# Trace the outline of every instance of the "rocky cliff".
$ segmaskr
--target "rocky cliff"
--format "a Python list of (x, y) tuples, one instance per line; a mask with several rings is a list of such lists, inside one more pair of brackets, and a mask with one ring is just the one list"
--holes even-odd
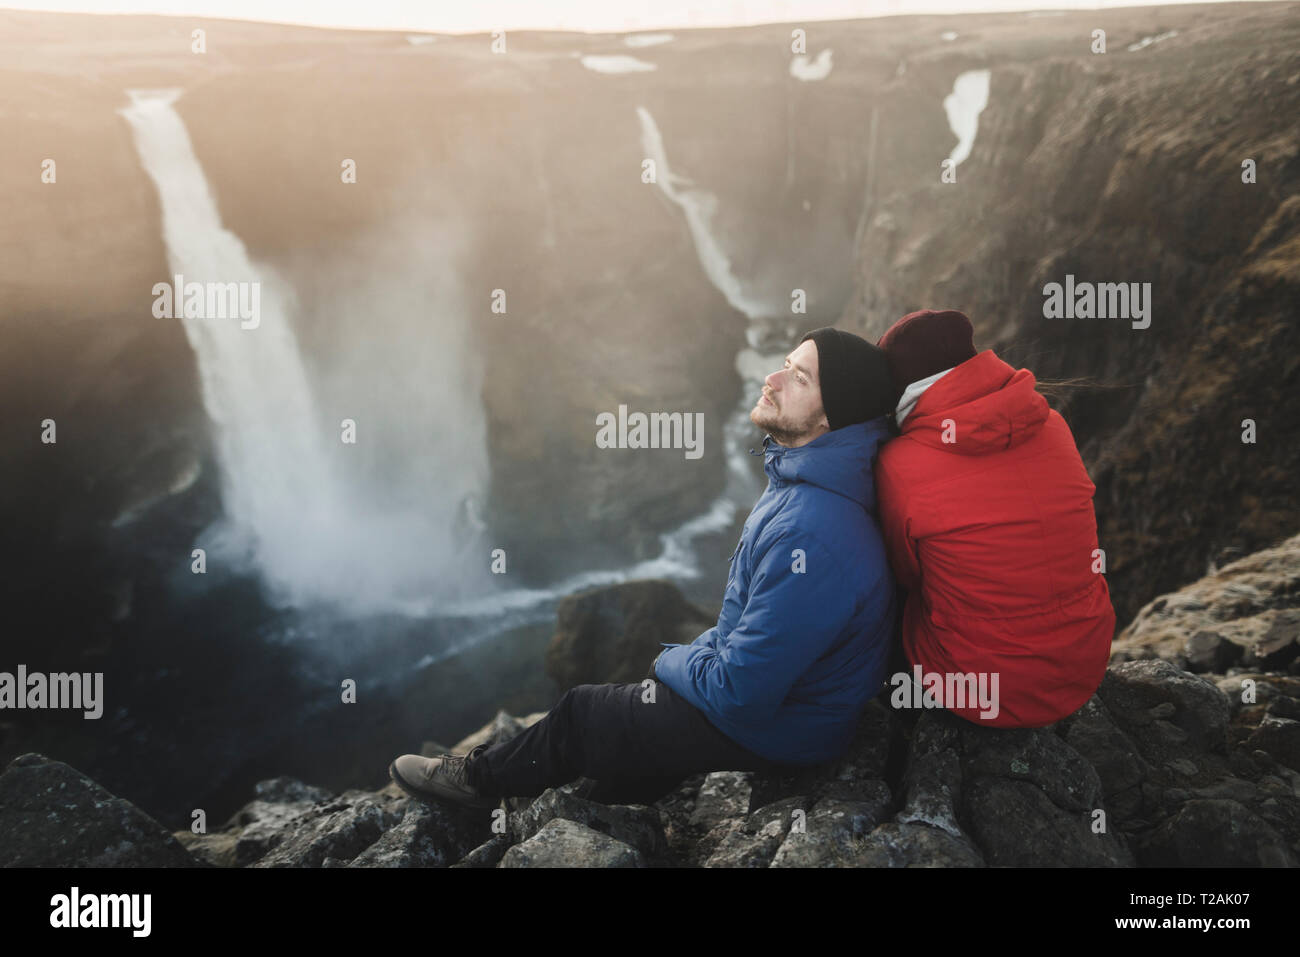
[[(732, 771), (693, 776), (654, 805), (607, 805), (584, 798), (591, 782), (583, 778), (534, 798), (505, 800), (498, 814), (413, 801), (391, 784), (377, 791), (331, 792), (287, 777), (262, 781), (240, 811), (200, 833), (168, 830), (63, 763), (32, 753), (14, 760), (0, 777), (0, 822), (8, 864), (75, 866), (435, 867), (1140, 866), (1296, 866), (1300, 857), (1300, 546), (1300, 535), (1149, 604), (1116, 644), (1113, 662), (1095, 696), (1076, 713), (1047, 728), (1016, 730), (980, 728), (940, 710), (895, 710), (878, 698), (869, 705), (850, 750), (835, 763), (784, 778)], [(683, 614), (679, 601), (664, 614), (635, 598), (664, 593), (662, 583), (633, 583), (631, 595), (603, 589), (576, 597), (548, 658), (567, 673), (630, 675), (646, 666), (642, 646), (676, 634)], [(544, 715), (515, 718), (501, 711), (491, 723), (449, 749), (426, 741), (422, 753), (464, 753), (479, 743), (505, 741)], [(573, 634), (605, 621), (599, 649), (574, 640)], [(627, 649), (627, 660), (610, 659), (614, 646)]]
[[(188, 19), (0, 13), (0, 112), (14, 146), (0, 172), (7, 208), (0, 244), (6, 348), (0, 352), (0, 438), (12, 545), (27, 562), (5, 585), (30, 620), (32, 653), (89, 633), (94, 644), (124, 639), (135, 594), (157, 585), (144, 557), (112, 524), (129, 510), (179, 499), (167, 532), (186, 542), (222, 509), (194, 357), (178, 324), (151, 317), (149, 289), (168, 273), (157, 199), (119, 114), (129, 87), (171, 87), (226, 226), (297, 291), (296, 331), (327, 417), (386, 398), (390, 413), (423, 401), (398, 387), (411, 361), (433, 361), (454, 315), (484, 359), (480, 395), (493, 467), (483, 516), (523, 581), (657, 554), (659, 531), (704, 510), (724, 488), (721, 426), (742, 396), (735, 364), (753, 311), (777, 338), (832, 321), (873, 336), (904, 312), (927, 305), (963, 308), (978, 324), (979, 340), (1043, 375), (1093, 377), (1066, 410), (1098, 489), (1097, 510), (1121, 621), (1150, 595), (1202, 574), (1226, 549), (1256, 550), (1295, 521), (1296, 424), (1286, 405), (1296, 386), (1297, 141), (1294, 123), (1300, 92), (1296, 4), (1139, 8), (1049, 16), (916, 17), (689, 32), (635, 54), (654, 69), (614, 76), (583, 68), (581, 56), (627, 53), (620, 35), (517, 33), (500, 56), (484, 36), (425, 37)], [(619, 407), (704, 413), (706, 456), (596, 454), (593, 416)], [(1042, 286), (1070, 273), (1085, 281), (1152, 281), (1155, 318), (1145, 331), (1117, 321), (1042, 320)], [(653, 118), (674, 174), (698, 190), (733, 286), (709, 276), (701, 237), (682, 210), (640, 176), (648, 148), (641, 110)], [(940, 183), (940, 163), (956, 140), (941, 105), (962, 72), (989, 69), (990, 97), (955, 183)], [(833, 69), (819, 80), (795, 77), (790, 60), (791, 27), (807, 28), (810, 55), (831, 50)], [(57, 458), (31, 438), (47, 415), (65, 430)], [(341, 159), (358, 162), (358, 182), (340, 186)], [(1107, 30), (1107, 53), (1090, 52), (1092, 30)], [(377, 434), (393, 433), (400, 461), (400, 421), (379, 422)], [(45, 159), (59, 162), (57, 185), (39, 178)], [(806, 292), (808, 312), (791, 315), (792, 290)], [(494, 289), (508, 292), (508, 312), (491, 312)], [(1245, 418), (1258, 424), (1255, 444), (1239, 440)], [(191, 51), (192, 29), (207, 31), (206, 52)], [(1257, 183), (1241, 183), (1243, 160), (1257, 163)]]
[[(1043, 375), (1091, 378), (1063, 407), (1097, 487), (1097, 514), (1119, 621), (1134, 621), (1107, 681), (1089, 707), (1056, 728), (1008, 737), (874, 705), (852, 755), (825, 775), (781, 783), (734, 776), (691, 782), (660, 808), (666, 841), (617, 838), (648, 862), (707, 861), (723, 843), (774, 861), (793, 813), (872, 839), (872, 860), (906, 861), (937, 846), (954, 860), (997, 862), (1021, 853), (994, 809), (1003, 800), (1044, 825), (1063, 860), (1288, 862), (1295, 856), (1291, 589), (1254, 593), (1213, 576), (1300, 525), (1296, 510), (1297, 259), (1300, 67), (1296, 3), (1141, 8), (1051, 16), (907, 17), (806, 25), (812, 57), (831, 49), (833, 68), (819, 80), (791, 73), (790, 25), (689, 32), (635, 55), (655, 69), (614, 76), (584, 68), (582, 56), (627, 53), (621, 35), (516, 34), (499, 56), (484, 36), (424, 38), (187, 19), (0, 13), (0, 119), (9, 135), (0, 177), (7, 213), (0, 231), (0, 448), (8, 571), (2, 584), (11, 659), (69, 669), (112, 648), (137, 679), (175, 664), (157, 649), (180, 646), (200, 686), (218, 660), (265, 701), (291, 684), (294, 663), (268, 669), (267, 620), (252, 581), (238, 580), (197, 599), (174, 587), (177, 557), (224, 508), (194, 354), (178, 324), (150, 315), (150, 287), (168, 273), (157, 198), (119, 114), (129, 88), (170, 86), (226, 226), (299, 294), (294, 326), (326, 420), (369, 402), (390, 441), (372, 474), (405, 468), (403, 410), (428, 404), (410, 379), (412, 363), (437, 365), (448, 329), (467, 333), (484, 365), (474, 393), (486, 422), (492, 477), (483, 515), (523, 583), (658, 554), (658, 532), (715, 502), (727, 477), (720, 427), (741, 398), (736, 359), (761, 332), (769, 346), (831, 321), (871, 336), (917, 306), (961, 307), (977, 322), (979, 341)], [(380, 841), (427, 850), (429, 814), (393, 792), (329, 794), (280, 780), (190, 850), (213, 859), (256, 823), (241, 861), (355, 862)], [(643, 585), (579, 600), (561, 616), (550, 672), (557, 682), (634, 678), (649, 660), (645, 641), (673, 640), (708, 617)], [(25, 755), (4, 775), (6, 822), (33, 826), (54, 791), (79, 794), (61, 813), (87, 831), (76, 860), (94, 861), (123, 840), (152, 854), (149, 824), (93, 785), (68, 767)], [(703, 412), (706, 456), (596, 454), (593, 415), (618, 407)], [(79, 745), (137, 780), (159, 763), (132, 738), (176, 701), (192, 744), (232, 705), (177, 683), (123, 722), (119, 739)], [(1152, 282), (1152, 322), (1042, 319), (1042, 286), (1070, 274), (1085, 282)], [(945, 184), (940, 165), (956, 142), (942, 105), (960, 74), (987, 69), (991, 87), (970, 155)], [(640, 179), (648, 140), (642, 112), (653, 117), (672, 168), (709, 211), (704, 236), (663, 190)], [(187, 773), (248, 762), (261, 779), (263, 754), (215, 750)], [(1259, 837), (1227, 848), (1194, 845), (1224, 825)], [(1139, 609), (1211, 570), (1210, 591)], [(471, 827), (435, 857), (457, 862), (483, 834)], [(707, 270), (701, 245), (718, 243), (731, 280)], [(56, 450), (36, 441), (44, 417), (60, 422)], [(1094, 842), (1087, 808), (1107, 810), (1108, 829)], [(358, 182), (340, 184), (341, 159), (357, 160)], [(464, 661), (438, 680), (472, 684)], [(792, 290), (808, 293), (808, 312), (790, 313)], [(1107, 30), (1107, 53), (1091, 52), (1092, 30)], [(490, 311), (495, 288), (509, 293), (507, 313)], [(58, 161), (58, 183), (41, 181), (44, 160)], [(207, 31), (207, 52), (191, 51), (193, 28)]]
[[(1078, 12), (1048, 19), (980, 21), (945, 48), (899, 55), (898, 70), (870, 98), (880, 117), (854, 290), (841, 324), (874, 337), (901, 315), (918, 308), (960, 308), (976, 323), (976, 343), (1043, 377), (1089, 379), (1062, 405), (1097, 489), (1096, 512), (1119, 622), (1128, 621), (1148, 597), (1201, 575), (1213, 564), (1275, 542), (1278, 530), (1298, 527), (1294, 476), (1300, 468), (1300, 438), (1291, 408), (1300, 372), (1300, 135), (1292, 118), (1300, 112), (1300, 22), (1292, 5), (1236, 7), (1239, 16), (1223, 20), (1227, 7), (1151, 7), (1112, 13)], [(1151, 326), (1137, 330), (1125, 319), (1046, 319), (1044, 285), (1069, 276), (1080, 282), (1151, 283)], [(971, 156), (957, 167), (955, 183), (940, 182), (940, 165), (954, 138), (928, 105), (962, 70), (988, 69), (989, 93)], [(1107, 52), (1091, 52), (1093, 29), (1107, 30)], [(1247, 418), (1257, 426), (1255, 442), (1242, 441)], [(1257, 168), (1255, 183), (1242, 182), (1247, 159)]]

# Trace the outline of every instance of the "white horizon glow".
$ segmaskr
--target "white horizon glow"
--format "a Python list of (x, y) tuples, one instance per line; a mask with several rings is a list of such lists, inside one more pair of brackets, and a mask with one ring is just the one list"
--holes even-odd
[(1012, 0), (720, 0), (705, 4), (683, 0), (544, 0), (481, 0), (476, 4), (422, 3), (411, 0), (370, 0), (362, 5), (349, 0), (135, 0), (21, 0), (0, 5), (0, 10), (121, 15), (151, 15), (277, 23), (342, 29), (454, 33), (481, 33), (496, 30), (543, 30), (593, 33), (725, 27), (898, 16), (1051, 11), (1103, 11), (1137, 7), (1242, 1), (1246, 0)]

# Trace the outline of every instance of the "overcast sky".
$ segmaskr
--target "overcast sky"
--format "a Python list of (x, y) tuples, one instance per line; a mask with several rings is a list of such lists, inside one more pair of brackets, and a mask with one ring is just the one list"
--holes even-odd
[(847, 0), (547, 0), (277, 0), (63, 0), (0, 0), (0, 8), (105, 13), (143, 13), (272, 21), (336, 27), (444, 32), (482, 32), (494, 29), (551, 29), (605, 32), (841, 19), (898, 14), (959, 13), (1027, 10), (1091, 10), (1156, 5), (1125, 0)]

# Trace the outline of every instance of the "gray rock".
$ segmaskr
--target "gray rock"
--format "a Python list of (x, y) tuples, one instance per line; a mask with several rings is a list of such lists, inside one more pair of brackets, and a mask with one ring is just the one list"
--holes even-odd
[(213, 867), (236, 867), (238, 834), (234, 832), (221, 832), (197, 834), (187, 830), (173, 832), (174, 837), (197, 859)]
[[(1116, 817), (1135, 816), (1140, 813), (1143, 803), (1140, 785), (1151, 769), (1138, 752), (1132, 740), (1116, 727), (1101, 699), (1095, 694), (1072, 718), (1063, 736), (1064, 741), (1093, 766), (1101, 784), (1103, 801)], [(1172, 711), (1173, 703), (1167, 703)]]
[(849, 747), (844, 755), (829, 766), (825, 784), (817, 788), (817, 797), (824, 798), (860, 799), (862, 788), (870, 782), (885, 781), (891, 741), (898, 733), (898, 718), (879, 695), (867, 705)]
[(527, 840), (509, 848), (503, 856), (498, 866), (502, 868), (577, 867), (618, 868), (635, 868), (645, 866), (640, 853), (634, 848), (607, 835), (575, 822), (561, 818), (554, 818), (546, 823), (539, 831)]
[(1284, 695), (1279, 695), (1270, 700), (1265, 712), (1271, 717), (1286, 718), (1293, 720), (1300, 720), (1300, 699)]
[(1193, 789), (1184, 800), (1188, 800), (1192, 797), (1214, 799), (1228, 799), (1237, 801), (1248, 807), (1260, 803), (1265, 797), (1258, 786), (1246, 780), (1228, 775), (1207, 786)]
[(1142, 657), (1160, 657), (1193, 671), (1221, 672), (1239, 662), (1267, 670), (1285, 670), (1300, 651), (1296, 644), (1300, 631), (1300, 608), (1296, 608), (1300, 575), (1300, 535), (1236, 560), (1175, 592), (1160, 596), (1142, 608), (1112, 646), (1112, 661)]
[(962, 836), (963, 832), (957, 819), (956, 798), (960, 792), (962, 779), (960, 730), (956, 722), (962, 720), (945, 711), (926, 711), (921, 714), (914, 728), (908, 762), (903, 778), (904, 806), (896, 818), (901, 823), (922, 823), (937, 827), (955, 836)]
[(501, 709), (487, 725), (458, 742), (449, 752), (460, 756), (467, 754), (475, 747), (481, 744), (486, 744), (490, 747), (510, 740), (545, 716), (548, 712), (538, 712), (523, 718), (513, 716)]
[(1257, 640), (1246, 657), (1246, 663), (1268, 670), (1283, 670), (1297, 658), (1297, 641), (1300, 636), (1300, 609), (1293, 608), (1279, 611), (1272, 617), (1267, 629)]
[(1250, 748), (1264, 751), (1282, 764), (1293, 770), (1300, 771), (1300, 721), (1267, 714), (1247, 740), (1245, 745)]
[(696, 803), (690, 819), (690, 826), (707, 830), (724, 820), (745, 817), (749, 811), (752, 792), (752, 772), (723, 771), (708, 774), (696, 797)]
[(309, 804), (333, 799), (334, 794), (326, 789), (306, 784), (298, 779), (283, 776), (258, 782), (254, 787), (254, 792), (258, 800), (270, 803), (304, 803)]
[(1191, 671), (1198, 672), (1213, 672), (1222, 673), (1228, 668), (1242, 660), (1245, 649), (1216, 631), (1200, 630), (1187, 639), (1183, 652)]
[(995, 866), (1076, 867), (1133, 866), (1134, 861), (1124, 842), (1113, 834), (1113, 823), (1107, 820), (1105, 833), (1094, 833), (1092, 826), (1095, 819), (1090, 809), (1067, 809), (1053, 802), (1043, 790), (1028, 781), (981, 775), (969, 784), (963, 798), (973, 837), (988, 864)]
[(1029, 784), (1041, 791), (1052, 804), (1071, 812), (1090, 811), (1102, 805), (1102, 790), (1100, 780), (1094, 768), (1059, 736), (1047, 729), (1014, 729), (980, 728), (964, 721), (961, 730), (963, 749), (962, 772), (967, 782), (985, 775)]
[(251, 865), (255, 867), (321, 867), (327, 856), (346, 862), (352, 860), (377, 841), (385, 831), (398, 825), (403, 819), (409, 799), (398, 799), (386, 794), (374, 794), (362, 791), (349, 791), (332, 801), (314, 805), (308, 811), (290, 820), (288, 829), (275, 848)]
[[(1232, 713), (1261, 705), (1268, 706), (1277, 698), (1286, 696), (1277, 677), (1263, 672), (1249, 671), (1214, 679), (1216, 686), (1227, 696)], [(1255, 700), (1251, 702), (1243, 701), (1247, 682), (1250, 682)]]
[(965, 837), (956, 837), (943, 830), (926, 825), (889, 822), (878, 827), (863, 839), (854, 859), (854, 866), (889, 868), (935, 867), (983, 867), (985, 863), (978, 849)]
[(798, 797), (791, 797), (758, 809), (746, 819), (728, 819), (721, 822), (700, 844), (713, 848), (702, 864), (706, 867), (736, 867), (745, 868), (768, 867), (777, 851), (792, 829), (806, 821), (807, 801)]
[(245, 805), (238, 811), (220, 828), (221, 832), (233, 833), (235, 837), (233, 866), (248, 866), (263, 857), (281, 843), (285, 835), (291, 832), (295, 821), (314, 807), (314, 802), (270, 802), (262, 800), (255, 800)]
[(687, 599), (671, 582), (651, 579), (589, 589), (563, 598), (556, 609), (556, 629), (546, 654), (545, 669), (562, 693), (579, 684), (640, 682), (665, 643), (688, 645), (717, 621)]
[(1154, 720), (1165, 719), (1172, 717), (1177, 713), (1177, 706), (1171, 702), (1165, 701), (1147, 710), (1148, 717)]
[(1295, 865), (1294, 857), (1276, 831), (1264, 820), (1237, 801), (1228, 799), (1193, 799), (1185, 803), (1177, 813), (1158, 826), (1137, 847), (1138, 859), (1143, 866), (1174, 867), (1288, 867)]
[(505, 853), (512, 845), (510, 838), (505, 834), (497, 834), (467, 854), (460, 862), (453, 864), (451, 868), (495, 868)]
[(383, 832), (378, 839), (349, 863), (349, 867), (448, 867), (459, 861), (483, 840), (489, 826), (477, 817), (437, 804), (412, 800), (408, 803), (401, 823)]
[(72, 767), (36, 753), (26, 753), (9, 762), (0, 778), (0, 865), (8, 867), (191, 867), (207, 865), (186, 850), (172, 833), (127, 800), (118, 798)]
[[(1179, 669), (1167, 661), (1155, 659), (1121, 663), (1110, 667), (1098, 691), (1113, 720), (1137, 745), (1149, 763), (1162, 765), (1172, 758), (1194, 757), (1203, 751), (1226, 756), (1230, 707), (1226, 696), (1214, 683)], [(1167, 719), (1150, 717), (1151, 709), (1166, 702), (1175, 705), (1175, 712)]]
[(561, 789), (549, 789), (530, 803), (526, 809), (508, 815), (507, 829), (513, 844), (526, 842), (554, 819), (566, 819), (613, 838), (635, 848), (647, 858), (656, 858), (666, 853), (668, 846), (659, 812), (655, 808), (642, 805), (610, 805), (585, 800)]
[(938, 753), (914, 756), (905, 778), (905, 805), (895, 819), (901, 823), (920, 823), (939, 828), (955, 836), (962, 836), (963, 832), (957, 818), (955, 795), (961, 791), (961, 765), (957, 750), (946, 750)]
[(849, 867), (862, 866), (859, 859), (863, 840), (883, 822), (885, 809), (888, 805), (888, 790), (883, 788), (874, 801), (848, 801), (830, 799), (819, 802), (808, 816), (804, 828), (791, 828), (772, 859), (771, 867)]

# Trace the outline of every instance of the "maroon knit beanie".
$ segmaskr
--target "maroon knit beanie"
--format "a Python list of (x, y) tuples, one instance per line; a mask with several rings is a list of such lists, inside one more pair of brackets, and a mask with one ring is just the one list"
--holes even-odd
[(912, 383), (955, 366), (975, 356), (972, 324), (963, 313), (953, 310), (922, 310), (910, 313), (899, 320), (878, 340), (878, 346), (886, 352), (898, 396)]

